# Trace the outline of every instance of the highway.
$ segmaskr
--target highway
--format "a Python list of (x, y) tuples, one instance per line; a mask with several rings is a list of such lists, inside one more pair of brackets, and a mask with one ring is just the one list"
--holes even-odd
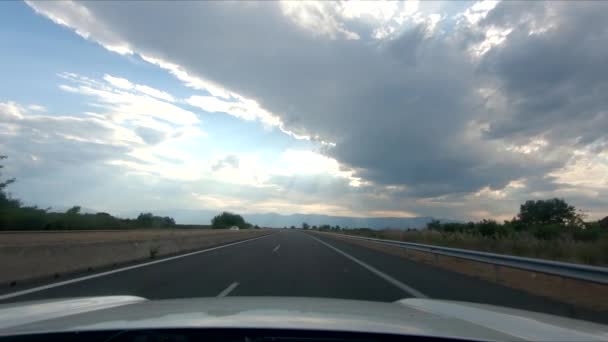
[(0, 293), (0, 303), (55, 298), (110, 295), (134, 295), (152, 299), (228, 296), (285, 296), (326, 297), (389, 302), (408, 297), (424, 297), (485, 303), (598, 321), (597, 314), (554, 301), (464, 275), (405, 260), (398, 257), (344, 242), (295, 230), (279, 230), (270, 235), (213, 249), (208, 251), (150, 264), (140, 264), (125, 270), (116, 270), (105, 275), (84, 279), (75, 278), (65, 285), (50, 284), (44, 289), (31, 289), (29, 293), (16, 296), (14, 292), (25, 290), (19, 288)]

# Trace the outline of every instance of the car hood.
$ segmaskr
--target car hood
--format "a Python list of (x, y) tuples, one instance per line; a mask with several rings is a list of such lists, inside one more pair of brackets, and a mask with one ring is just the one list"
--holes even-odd
[(410, 298), (390, 303), (318, 298), (260, 297), (240, 297), (152, 300), (131, 296), (110, 296), (41, 301), (0, 305), (0, 336), (49, 332), (137, 329), (183, 328), (255, 328), (321, 330), (418, 335), (484, 340), (582, 341), (608, 340), (608, 326), (549, 315), (488, 305), (438, 300)]

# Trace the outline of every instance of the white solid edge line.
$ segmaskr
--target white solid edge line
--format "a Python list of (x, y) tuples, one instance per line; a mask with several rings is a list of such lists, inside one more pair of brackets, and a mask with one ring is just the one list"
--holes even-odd
[(279, 249), (281, 245), (280, 244), (276, 246), (273, 250), (273, 252), (277, 252)]
[(267, 237), (273, 234), (273, 233), (249, 239), (239, 241), (198, 251), (188, 253), (162, 259), (145, 263), (130, 266), (95, 274), (72, 279), (55, 283), (49, 284), (11, 293), (0, 295), (0, 300), (12, 298), (24, 295), (49, 289), (82, 281), (96, 278), (137, 268), (143, 267), (160, 263), (185, 257), (203, 253), (248, 242)]
[(383, 279), (391, 284), (415, 297), (422, 298), (428, 298), (428, 296), (413, 288), (388, 275), (377, 269), (341, 250), (309, 234), (305, 234), (313, 239), (342, 255)]
[(225, 289), (216, 296), (218, 297), (224, 297), (231, 293), (239, 284), (238, 282), (234, 282), (231, 284)]

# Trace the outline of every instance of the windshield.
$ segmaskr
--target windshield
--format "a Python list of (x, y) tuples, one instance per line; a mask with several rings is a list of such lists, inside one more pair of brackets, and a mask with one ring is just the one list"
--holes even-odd
[[(398, 2), (322, 1), (202, 2), (103, 2), (13, 1), (0, 3), (0, 213), (0, 305), (44, 299), (128, 295), (151, 299), (264, 296), (346, 299), (389, 303), (408, 298), (459, 301), (528, 311), (608, 324), (608, 241), (608, 73), (608, 2), (560, 1), (411, 1)], [(416, 300), (416, 308), (428, 313), (453, 310)]]

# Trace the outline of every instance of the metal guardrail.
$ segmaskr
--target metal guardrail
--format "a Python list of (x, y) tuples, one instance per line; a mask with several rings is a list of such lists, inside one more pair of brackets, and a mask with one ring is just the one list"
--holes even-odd
[(532, 258), (498, 254), (455, 248), (445, 247), (398, 241), (356, 236), (343, 234), (338, 235), (351, 238), (371, 241), (436, 254), (449, 256), (486, 263), (537, 272), (550, 274), (608, 285), (608, 268), (547, 260)]

